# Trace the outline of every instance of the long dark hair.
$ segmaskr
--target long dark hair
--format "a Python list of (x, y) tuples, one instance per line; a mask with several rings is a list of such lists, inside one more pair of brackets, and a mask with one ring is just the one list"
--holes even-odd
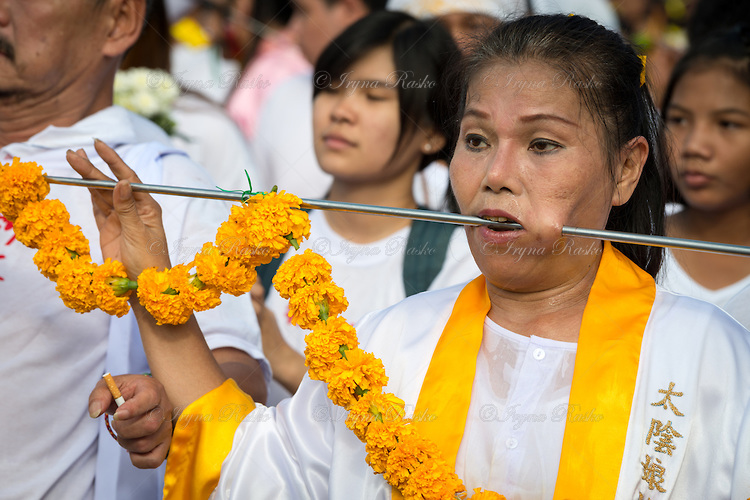
[[(418, 127), (431, 126), (446, 135), (447, 144), (455, 141), (443, 127), (453, 114), (446, 99), (444, 78), (449, 65), (459, 53), (456, 45), (448, 32), (439, 25), (418, 20), (406, 13), (391, 11), (378, 11), (363, 18), (352, 25), (327, 46), (316, 63), (314, 81), (314, 97), (331, 85), (336, 85), (336, 79), (343, 75), (359, 60), (376, 48), (386, 46), (392, 47), (396, 78), (403, 76), (406, 80), (396, 84), (400, 109), (400, 140), (394, 153), (398, 152), (402, 143), (409, 139)], [(423, 157), (419, 169), (438, 159), (448, 159), (448, 146)]]
[[(542, 15), (527, 17), (498, 26), (470, 55), (463, 70), (458, 119), (462, 116), (469, 82), (481, 71), (499, 60), (519, 63), (530, 60), (540, 61), (560, 71), (578, 94), (582, 104), (602, 129), (601, 139), (607, 155), (607, 161), (614, 176), (615, 162), (625, 145), (633, 138), (642, 136), (648, 141), (649, 153), (641, 177), (629, 201), (623, 205), (611, 208), (606, 228), (612, 230), (645, 234), (664, 234), (664, 187), (668, 161), (660, 124), (661, 120), (654, 105), (647, 86), (640, 83), (643, 63), (630, 44), (619, 35), (584, 17), (572, 15)], [(617, 248), (653, 277), (657, 275), (662, 260), (663, 248), (613, 243)]]

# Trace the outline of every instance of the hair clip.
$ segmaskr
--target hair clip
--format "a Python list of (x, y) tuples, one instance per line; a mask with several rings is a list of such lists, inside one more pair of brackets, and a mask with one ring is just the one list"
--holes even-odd
[(642, 62), (642, 67), (640, 75), (640, 86), (643, 86), (646, 80), (646, 66), (647, 56), (645, 55), (638, 55), (639, 58)]

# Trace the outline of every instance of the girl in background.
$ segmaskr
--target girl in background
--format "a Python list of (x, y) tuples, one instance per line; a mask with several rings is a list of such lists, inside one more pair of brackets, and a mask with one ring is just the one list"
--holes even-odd
[[(750, 246), (750, 48), (745, 31), (736, 28), (706, 39), (690, 49), (676, 67), (666, 93), (664, 114), (674, 154), (671, 172), (678, 203), (678, 211), (668, 218), (667, 227), (669, 236)], [(663, 285), (676, 292), (694, 296), (726, 308), (731, 313), (739, 313), (750, 306), (750, 259), (744, 257), (669, 249), (663, 271)], [(744, 300), (736, 296), (743, 292)]]
[[(327, 200), (417, 209), (412, 187), (415, 175), (434, 160), (447, 157), (448, 131), (444, 130), (450, 111), (445, 98), (442, 76), (458, 51), (448, 32), (434, 24), (416, 20), (407, 14), (398, 12), (377, 12), (357, 22), (326, 48), (316, 65), (313, 116), (314, 147), (321, 169), (334, 177)], [(328, 211), (310, 213), (312, 234), (298, 252), (310, 248), (323, 256), (332, 264), (334, 281), (345, 289), (350, 303), (346, 317), (354, 323), (368, 312), (387, 307), (416, 292), (444, 287), (467, 281), (477, 276), (479, 271), (471, 258), (464, 233), (453, 226), (397, 218)], [(268, 296), (264, 305), (261, 290), (256, 289), (254, 295), (264, 340), (264, 349), (271, 362), (276, 380), (293, 393), (306, 372), (302, 355), (305, 331), (288, 322), (288, 301), (280, 297), (267, 279), (265, 285)], [(270, 278), (277, 266), (268, 269), (265, 274)]]

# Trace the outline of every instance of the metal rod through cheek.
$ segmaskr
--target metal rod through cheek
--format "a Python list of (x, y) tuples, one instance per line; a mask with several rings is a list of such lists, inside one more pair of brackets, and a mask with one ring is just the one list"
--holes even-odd
[[(377, 206), (324, 200), (302, 199), (302, 208), (342, 211), (357, 213), (390, 216), (462, 225), (487, 225), (501, 229), (522, 229), (521, 225), (517, 223), (491, 221), (473, 216), (424, 210)], [(647, 235), (606, 230), (598, 230), (564, 226), (561, 235), (597, 239), (632, 244), (674, 248), (735, 255), (750, 256), (750, 247), (737, 245), (652, 235)], [(243, 198), (243, 193), (216, 190), (171, 186), (131, 183), (133, 191), (240, 202)], [(70, 185), (112, 190), (117, 182), (106, 180), (95, 180), (50, 176), (45, 176), (48, 182), (53, 184)]]

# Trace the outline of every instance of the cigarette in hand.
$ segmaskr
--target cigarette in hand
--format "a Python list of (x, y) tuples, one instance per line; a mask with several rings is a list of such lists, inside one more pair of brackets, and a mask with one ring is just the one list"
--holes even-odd
[(109, 372), (102, 375), (107, 385), (110, 392), (115, 400), (118, 407), (122, 405), (125, 401), (121, 394), (121, 393), (114, 380)]

